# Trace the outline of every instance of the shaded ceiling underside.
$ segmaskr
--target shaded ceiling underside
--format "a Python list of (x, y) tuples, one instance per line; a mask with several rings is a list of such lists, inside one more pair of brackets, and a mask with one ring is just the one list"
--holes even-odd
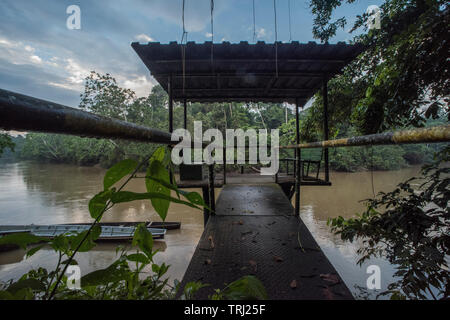
[(297, 42), (270, 44), (263, 42), (252, 44), (245, 42), (237, 44), (231, 44), (227, 42), (216, 44), (211, 49), (211, 41), (200, 44), (189, 42), (184, 46), (185, 59), (183, 59), (183, 46), (175, 42), (164, 44), (157, 42), (151, 42), (147, 44), (132, 43), (133, 48), (150, 71), (151, 74), (168, 93), (168, 87), (169, 77), (172, 77), (173, 99), (177, 101), (208, 102), (284, 102), (295, 103), (297, 98), (300, 104), (304, 104), (321, 88), (324, 78), (328, 80), (341, 71), (343, 67), (363, 51), (362, 45), (351, 45), (343, 43), (333, 44), (317, 44), (313, 41), (303, 45)]

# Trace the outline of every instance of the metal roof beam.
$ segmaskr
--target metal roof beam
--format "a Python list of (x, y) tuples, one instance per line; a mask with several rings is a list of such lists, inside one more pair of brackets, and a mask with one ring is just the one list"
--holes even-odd
[[(275, 72), (269, 73), (247, 72), (249, 73), (185, 73), (184, 77), (188, 78), (188, 77), (192, 78), (201, 77), (216, 77), (217, 74), (220, 74), (220, 77), (223, 78), (244, 77), (252, 75), (252, 76), (263, 77), (271, 78), (275, 76)], [(320, 73), (316, 72), (306, 72), (308, 71), (297, 73), (285, 73), (279, 70), (278, 78), (303, 77), (307, 77), (322, 78), (327, 72)], [(167, 77), (170, 75), (167, 73), (151, 73), (155, 77)], [(174, 73), (173, 76), (175, 78), (183, 78), (183, 73)]]
[[(277, 60), (279, 64), (284, 63), (310, 63), (333, 64), (345, 64), (348, 60), (338, 59), (276, 59), (278, 60), (272, 59), (213, 59), (215, 65), (222, 63), (228, 64), (229, 63), (243, 63), (247, 64), (252, 63), (275, 63)], [(169, 60), (153, 60), (152, 63), (159, 64), (166, 64), (175, 63), (179, 64), (183, 61), (179, 59), (171, 59)], [(189, 64), (196, 63), (211, 63), (211, 59), (185, 59)]]

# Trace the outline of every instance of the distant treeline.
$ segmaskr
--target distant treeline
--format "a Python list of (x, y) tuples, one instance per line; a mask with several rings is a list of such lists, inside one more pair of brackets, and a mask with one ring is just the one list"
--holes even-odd
[[(28, 133), (25, 138), (19, 136), (10, 138), (15, 145), (15, 151), (5, 148), (1, 157), (2, 161), (31, 160), (45, 162), (66, 163), (89, 166), (94, 165), (109, 167), (118, 161), (130, 157), (139, 160), (151, 153), (157, 145), (116, 140), (84, 138), (66, 135), (39, 133)], [(155, 86), (147, 98), (136, 98), (135, 93), (128, 89), (120, 88), (113, 77), (92, 72), (85, 82), (85, 91), (81, 96), (80, 108), (87, 111), (167, 131), (168, 124), (167, 95), (160, 86)], [(233, 103), (190, 103), (188, 107), (188, 128), (192, 133), (194, 120), (203, 122), (203, 128), (217, 128), (223, 131), (228, 128), (280, 129), (280, 144), (283, 145), (295, 142), (295, 119), (292, 109), (285, 105), (266, 103), (255, 104)], [(440, 146), (421, 144), (421, 145), (354, 147), (330, 149), (330, 164), (332, 169), (342, 171), (353, 171), (370, 169), (379, 170), (389, 170), (429, 162), (432, 158), (434, 151)], [(300, 113), (302, 141), (314, 141), (321, 140), (320, 123), (321, 119), (316, 117), (320, 106), (315, 103), (312, 107)], [(346, 124), (336, 126), (333, 122), (331, 127), (334, 137), (348, 137), (360, 134), (354, 126)], [(183, 121), (183, 107), (176, 104), (174, 110), (174, 128), (181, 128)], [(283, 150), (280, 157), (293, 157), (293, 151)], [(429, 120), (432, 125), (445, 123), (447, 119)]]

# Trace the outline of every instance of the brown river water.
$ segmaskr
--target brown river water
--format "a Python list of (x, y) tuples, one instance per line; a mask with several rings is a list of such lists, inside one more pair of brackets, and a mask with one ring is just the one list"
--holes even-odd
[[(11, 224), (46, 224), (88, 222), (92, 221), (87, 209), (88, 200), (101, 189), (105, 170), (97, 167), (83, 167), (59, 164), (42, 164), (27, 162), (0, 164), (0, 225)], [(337, 270), (349, 288), (357, 296), (359, 292), (356, 286), (366, 286), (366, 267), (373, 264), (380, 266), (382, 290), (392, 281), (393, 267), (384, 259), (373, 259), (360, 267), (356, 266), (358, 243), (345, 243), (337, 236), (332, 234), (326, 224), (327, 218), (340, 216), (351, 217), (364, 209), (364, 205), (359, 201), (373, 196), (372, 174), (368, 172), (347, 173), (331, 172), (332, 187), (302, 187), (301, 196), (301, 217), (331, 262)], [(171, 284), (174, 279), (181, 280), (203, 231), (203, 212), (178, 204), (171, 204), (166, 221), (178, 221), (182, 223), (181, 229), (168, 231), (164, 240), (155, 241), (155, 246), (159, 251), (155, 257), (156, 262), (164, 262), (171, 265), (168, 274)], [(54, 268), (57, 260), (56, 254), (49, 248), (45, 248), (26, 260), (24, 256), (25, 251), (21, 249), (0, 253), (0, 281), (16, 279), (32, 268), (43, 267), (49, 269)], [(102, 221), (161, 221), (148, 200), (116, 205), (105, 215)], [(116, 259), (116, 247), (120, 244), (132, 250), (127, 243), (99, 243), (91, 252), (77, 254), (76, 259), (81, 268), (82, 275), (97, 269), (106, 267)], [(420, 167), (412, 167), (395, 171), (378, 171), (373, 173), (373, 184), (375, 191), (392, 191), (398, 183), (418, 174)], [(125, 189), (141, 192), (145, 191), (143, 179), (133, 179)], [(368, 292), (374, 297), (377, 292), (373, 290)], [(216, 189), (216, 196), (220, 193), (220, 189)], [(201, 189), (196, 190), (201, 194)]]

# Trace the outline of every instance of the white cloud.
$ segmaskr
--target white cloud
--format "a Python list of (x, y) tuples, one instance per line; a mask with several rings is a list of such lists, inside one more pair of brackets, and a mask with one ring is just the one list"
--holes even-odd
[(256, 37), (259, 39), (265, 37), (267, 34), (265, 29), (264, 28), (260, 28), (256, 30)]
[[(51, 63), (59, 67), (58, 73), (63, 74), (64, 81), (60, 82), (49, 82), (50, 85), (74, 91), (82, 91), (84, 79), (89, 75), (90, 71), (82, 66), (72, 58), (62, 59), (57, 58), (53, 57)], [(60, 69), (63, 68), (63, 70)]]
[(6, 39), (2, 38), (0, 38), (0, 46), (7, 47), (14, 47), (14, 44), (10, 41)]
[(83, 83), (84, 79), (87, 75), (89, 75), (90, 71), (82, 67), (76, 62), (72, 59), (69, 58), (64, 60), (68, 63), (67, 64), (65, 68), (68, 72), (70, 75), (68, 78), (69, 82), (73, 83), (74, 84), (79, 84)]
[(130, 89), (134, 91), (138, 97), (145, 97), (149, 95), (154, 84), (153, 81), (146, 76), (142, 76), (135, 74), (136, 75), (131, 75), (131, 79), (128, 75), (127, 78), (122, 77), (118, 77), (118, 80), (119, 84), (128, 89)]
[(37, 55), (34, 55), (30, 56), (31, 63), (32, 62), (37, 64), (41, 64), (42, 63), (42, 59), (38, 56)]
[(210, 38), (212, 37), (212, 33), (208, 32), (206, 32), (205, 35), (205, 37)]
[[(84, 81), (92, 69), (102, 74), (109, 72), (117, 79), (119, 86), (131, 89), (135, 92), (138, 97), (147, 96), (156, 82), (150, 75), (143, 75), (134, 70), (130, 72), (130, 68), (123, 67), (128, 64), (121, 65), (117, 62), (113, 67), (110, 63), (105, 64), (96, 62), (86, 61), (86, 57), (80, 57), (70, 50), (55, 51), (53, 47), (44, 44), (27, 41), (16, 41), (0, 35), (0, 63), (4, 65), (16, 66), (34, 66), (36, 74), (42, 74), (49, 75), (45, 78), (40, 78), (41, 85), (46, 85), (54, 90), (54, 88), (59, 88), (72, 92), (81, 93), (84, 89)], [(134, 37), (139, 40), (150, 41), (155, 41), (148, 34), (139, 34)], [(28, 77), (33, 78), (31, 73)]]
[(0, 56), (7, 61), (13, 64), (17, 65), (36, 64), (40, 64), (43, 62), (42, 58), (35, 54), (36, 49), (28, 44), (25, 44), (19, 41), (14, 41), (4, 38), (0, 38)]
[(136, 35), (135, 38), (136, 40), (144, 42), (154, 42), (155, 40), (151, 37), (145, 34), (138, 34), (140, 35)]

